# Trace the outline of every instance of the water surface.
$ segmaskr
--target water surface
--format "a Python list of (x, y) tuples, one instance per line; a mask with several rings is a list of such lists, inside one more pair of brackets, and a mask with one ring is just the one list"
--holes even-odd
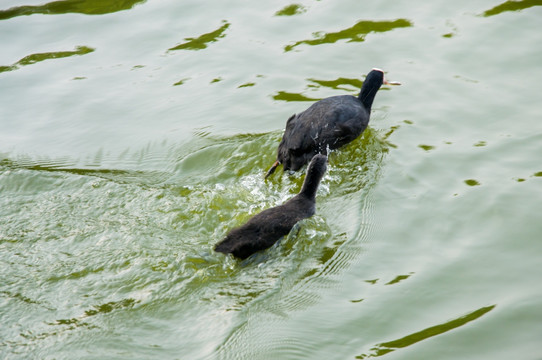
[[(540, 278), (542, 178), (542, 134), (539, 98), (542, 77), (539, 20), (542, 14), (540, 1), (423, 2), (342, 1), (268, 2), (255, 4), (184, 1), (59, 1), (36, 3), (9, 0), (0, 7), (0, 214), (0, 354), (7, 359), (364, 359), (376, 357), (395, 359), (539, 359), (542, 324)], [(305, 220), (275, 246), (242, 262), (211, 251), (227, 232), (261, 210), (282, 203), (298, 192), (305, 174), (276, 174), (266, 182), (262, 177), (273, 162), (286, 120), (318, 99), (334, 95), (357, 94), (366, 74), (374, 67), (385, 69), (388, 79), (402, 81), (402, 87), (383, 86), (376, 98), (369, 128), (356, 141), (330, 155), (328, 171), (317, 194), (317, 215)]]

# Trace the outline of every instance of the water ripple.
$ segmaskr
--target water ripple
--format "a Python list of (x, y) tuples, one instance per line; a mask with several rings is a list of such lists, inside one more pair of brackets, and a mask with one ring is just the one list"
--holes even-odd
[(22, 66), (26, 66), (50, 59), (55, 59), (69, 57), (79, 55), (84, 55), (95, 51), (95, 49), (85, 46), (78, 46), (72, 51), (63, 51), (53, 52), (39, 53), (28, 55), (11, 65), (5, 66), (0, 66), (0, 73), (4, 72), (13, 71), (18, 69)]
[(19, 16), (38, 14), (53, 15), (60, 14), (77, 13), (89, 15), (98, 15), (116, 12), (130, 9), (136, 5), (144, 2), (147, 0), (123, 0), (111, 2), (107, 1), (83, 0), (59, 0), (40, 5), (26, 5), (14, 7), (4, 10), (0, 10), (0, 20), (4, 20)]
[(481, 16), (487, 17), (494, 16), (500, 14), (504, 12), (515, 11), (520, 11), (531, 7), (538, 6), (542, 6), (542, 0), (525, 0), (521, 1), (507, 1), (485, 11)]
[(483, 307), (468, 314), (441, 324), (430, 327), (396, 340), (394, 340), (378, 344), (371, 349), (371, 353), (356, 356), (357, 359), (364, 359), (374, 357), (379, 357), (394, 351), (398, 349), (407, 347), (419, 342), (435, 336), (437, 336), (464, 325), (479, 318), (495, 308), (496, 304), (491, 306)]
[(171, 48), (167, 51), (186, 50), (201, 50), (207, 48), (208, 44), (214, 42), (218, 41), (218, 39), (225, 37), (225, 31), (229, 28), (230, 24), (227, 21), (223, 20), (223, 25), (217, 29), (211, 32), (203, 34), (198, 37), (194, 38), (190, 37), (183, 39), (187, 42), (182, 43)]
[[(286, 319), (288, 312), (303, 309), (320, 302), (320, 290), (336, 283), (340, 274), (360, 253), (360, 229), (371, 223), (364, 195), (377, 180), (386, 144), (370, 130), (350, 146), (330, 154), (330, 165), (318, 195), (316, 215), (299, 223), (291, 233), (271, 248), (242, 262), (213, 252), (212, 247), (232, 228), (242, 223), (255, 213), (283, 202), (298, 192), (304, 177), (304, 172), (277, 175), (270, 181), (264, 181), (265, 168), (273, 161), (281, 133), (250, 134), (218, 138), (206, 132), (189, 143), (167, 148), (159, 167), (152, 147), (123, 156), (121, 163), (136, 156), (133, 170), (116, 169), (110, 159), (98, 154), (87, 161), (91, 166), (81, 166), (81, 160), (20, 157), (16, 159), (4, 158), (0, 163), (0, 180), (3, 196), (0, 200), (3, 225), (0, 231), (0, 251), (5, 254), (0, 270), (10, 281), (3, 286), (0, 294), (23, 304), (30, 300), (36, 309), (28, 311), (40, 320), (23, 318), (20, 329), (11, 329), (6, 336), (7, 341), (29, 346), (46, 342), (57, 343), (58, 337), (68, 332), (74, 335), (107, 329), (110, 319), (122, 317), (125, 312), (169, 314), (173, 308), (180, 323), (197, 321), (211, 324), (216, 317), (243, 322), (247, 312), (259, 311)], [(225, 350), (242, 338), (244, 326), (233, 329), (225, 325), (217, 328), (216, 347)], [(358, 213), (360, 205), (364, 210), (361, 219), (354, 221), (354, 231), (336, 231), (352, 221), (345, 219), (335, 222), (337, 214)], [(206, 314), (186, 312), (182, 309), (198, 309)], [(173, 331), (179, 336), (186, 336), (184, 328)], [(9, 316), (14, 318), (20, 315), (16, 310)], [(286, 351), (297, 351), (295, 346)], [(225, 332), (231, 334), (224, 340)]]
[(314, 46), (316, 45), (329, 44), (342, 40), (348, 40), (348, 42), (362, 42), (369, 33), (378, 32), (385, 32), (390, 31), (396, 28), (410, 27), (414, 25), (408, 19), (398, 19), (391, 21), (368, 21), (364, 20), (360, 21), (351, 27), (337, 32), (324, 33), (320, 32), (314, 33), (315, 39), (297, 41), (293, 44), (284, 47), (285, 52), (291, 51), (296, 47), (303, 44)]
[(302, 5), (298, 4), (292, 4), (286, 6), (280, 10), (275, 13), (275, 16), (291, 16), (301, 14), (307, 11), (306, 7)]

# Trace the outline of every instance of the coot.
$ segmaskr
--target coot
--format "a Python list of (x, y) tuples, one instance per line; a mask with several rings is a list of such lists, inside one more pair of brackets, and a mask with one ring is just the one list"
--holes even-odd
[(244, 259), (256, 252), (270, 247), (278, 240), (289, 233), (292, 228), (298, 221), (311, 216), (315, 213), (315, 197), (318, 186), (327, 168), (327, 156), (318, 154), (313, 157), (307, 171), (306, 176), (301, 191), (292, 198), (283, 204), (272, 208), (267, 209), (256, 215), (243, 225), (230, 231), (224, 239), (215, 246), (215, 251), (225, 253), (232, 253), (236, 258)]
[(266, 178), (273, 173), (279, 164), (283, 164), (283, 169), (296, 171), (308, 162), (317, 153), (328, 155), (326, 151), (338, 148), (354, 140), (364, 131), (368, 124), (373, 101), (377, 92), (383, 83), (388, 84), (398, 85), (398, 82), (386, 82), (383, 71), (379, 69), (373, 69), (366, 77), (358, 97), (347, 95), (329, 97), (316, 102), (303, 112), (291, 116), (287, 121), (285, 131), (278, 148), (277, 160), (266, 174)]

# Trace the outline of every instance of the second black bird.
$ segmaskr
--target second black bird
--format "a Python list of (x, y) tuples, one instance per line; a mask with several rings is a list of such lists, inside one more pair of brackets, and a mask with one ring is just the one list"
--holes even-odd
[(215, 251), (225, 253), (230, 253), (239, 258), (244, 259), (256, 252), (270, 247), (283, 236), (287, 235), (295, 224), (301, 220), (312, 216), (315, 212), (315, 198), (317, 189), (322, 178), (327, 168), (327, 157), (324, 155), (315, 155), (312, 160), (307, 170), (306, 176), (301, 191), (296, 195), (285, 203), (275, 207), (267, 209), (256, 215), (243, 225), (230, 231), (224, 239), (215, 246)]

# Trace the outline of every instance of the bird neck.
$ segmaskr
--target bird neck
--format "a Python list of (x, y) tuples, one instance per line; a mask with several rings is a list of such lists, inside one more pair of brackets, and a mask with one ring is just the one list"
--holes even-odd
[(325, 167), (323, 170), (315, 166), (309, 166), (302, 188), (299, 194), (303, 195), (311, 199), (315, 199), (316, 193), (320, 182), (325, 172)]
[(379, 86), (375, 86), (375, 84), (370, 84), (372, 83), (365, 82), (362, 87), (362, 88), (358, 97), (367, 111), (370, 111), (373, 102), (377, 92), (379, 88)]

